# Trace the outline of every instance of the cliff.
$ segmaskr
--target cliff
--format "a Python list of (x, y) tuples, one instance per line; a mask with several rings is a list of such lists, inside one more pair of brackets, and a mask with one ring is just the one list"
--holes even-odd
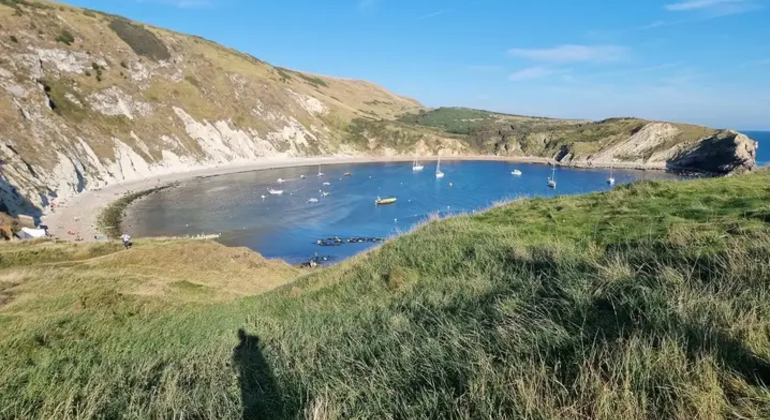
[[(272, 157), (335, 155), (388, 156), (410, 154), (488, 154), (556, 157), (564, 163), (601, 162), (606, 158), (637, 159), (663, 167), (675, 166), (713, 168), (726, 172), (753, 164), (753, 151), (748, 140), (735, 134), (733, 148), (725, 131), (713, 139), (722, 151), (716, 153), (703, 137), (683, 139), (666, 135), (670, 131), (645, 129), (626, 137), (627, 148), (620, 147), (624, 137), (599, 130), (596, 141), (585, 148), (585, 131), (599, 124), (506, 115), (480, 112), (470, 120), (485, 122), (476, 129), (459, 134), (451, 128), (427, 125), (414, 115), (431, 116), (417, 101), (391, 93), (373, 83), (309, 74), (274, 66), (253, 57), (200, 38), (132, 22), (120, 17), (45, 1), (0, 0), (0, 157), (3, 171), (0, 180), (0, 211), (38, 215), (50, 201), (111, 184), (214, 166), (245, 163)], [(618, 146), (617, 152), (601, 155), (594, 154)], [(469, 120), (460, 114), (457, 121), (461, 126)], [(621, 152), (629, 148), (639, 153), (632, 156)]]
[(462, 140), (480, 153), (502, 156), (536, 157), (552, 159), (562, 165), (584, 167), (607, 167), (611, 165), (628, 168), (693, 171), (721, 175), (754, 169), (757, 143), (743, 134), (732, 130), (722, 130), (685, 124), (651, 121), (635, 118), (612, 118), (594, 122), (511, 115), (461, 108), (440, 108), (428, 111), (420, 111), (401, 116), (398, 122), (410, 126), (418, 126)]

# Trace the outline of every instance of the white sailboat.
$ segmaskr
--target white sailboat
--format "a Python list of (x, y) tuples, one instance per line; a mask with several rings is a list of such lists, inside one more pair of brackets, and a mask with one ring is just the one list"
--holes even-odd
[(610, 174), (607, 180), (607, 183), (611, 186), (615, 184), (615, 179), (613, 175), (613, 168), (611, 164), (610, 169)]
[(268, 189), (269, 194), (274, 195), (281, 195), (283, 194), (283, 190)]
[(318, 168), (318, 172), (317, 176), (320, 177), (324, 176), (324, 175), (321, 171), (321, 165), (319, 165)]
[(444, 173), (440, 170), (440, 167), (441, 157), (439, 156), (436, 169), (435, 177), (438, 179), (442, 178), (444, 177)]
[(424, 166), (420, 164), (419, 163), (416, 158), (413, 163), (413, 165), (412, 169), (414, 172), (421, 171), (424, 169)]
[(512, 171), (511, 174), (515, 176), (521, 176), (522, 174), (522, 172), (520, 170), (516, 169)]
[(552, 173), (551, 177), (548, 178), (548, 187), (553, 188), (555, 188), (557, 184), (555, 178), (555, 165), (552, 165)]

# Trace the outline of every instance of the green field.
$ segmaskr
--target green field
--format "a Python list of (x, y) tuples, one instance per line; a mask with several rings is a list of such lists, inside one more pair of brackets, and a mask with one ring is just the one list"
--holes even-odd
[(337, 266), (308, 274), (249, 253), (205, 242), (147, 241), (126, 252), (115, 245), (77, 245), (54, 243), (2, 244), (0, 257), (0, 419), (47, 418), (193, 418), (349, 419), (476, 418), (580, 419), (770, 419), (770, 172), (763, 171), (749, 175), (683, 182), (641, 182), (606, 193), (518, 201), (478, 214), (434, 222)]

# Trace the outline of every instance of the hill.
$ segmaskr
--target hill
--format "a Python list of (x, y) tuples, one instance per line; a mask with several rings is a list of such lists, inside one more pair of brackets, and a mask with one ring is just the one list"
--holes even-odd
[(748, 175), (683, 182), (641, 182), (590, 195), (516, 201), (482, 213), (433, 222), (340, 265), (306, 275), (242, 251), (203, 242), (146, 241), (129, 251), (119, 251), (116, 244), (17, 243), (0, 245), (0, 418), (183, 418), (359, 419), (382, 418), (697, 419), (770, 418), (770, 283), (769, 171), (763, 170)]
[(605, 167), (612, 165), (643, 169), (660, 169), (687, 170), (719, 174), (724, 174), (754, 168), (756, 143), (744, 135), (732, 130), (721, 130), (685, 124), (643, 120), (638, 118), (612, 118), (599, 121), (582, 121), (512, 115), (462, 108), (439, 108), (433, 110), (402, 114), (398, 121), (414, 126), (426, 127), (461, 140), (479, 153), (500, 156), (533, 156), (550, 158), (563, 165), (586, 167)]
[(261, 60), (201, 38), (146, 25), (117, 16), (41, 0), (0, 0), (0, 157), (4, 169), (0, 182), (0, 211), (39, 216), (50, 201), (111, 184), (195, 169), (246, 163), (266, 157), (317, 156), (472, 155), (529, 156), (553, 158), (570, 165), (605, 165), (616, 159), (637, 167), (690, 169), (724, 173), (753, 167), (754, 142), (733, 131), (627, 119), (587, 122), (513, 116), (465, 109), (425, 110), (417, 101), (391, 93), (371, 83), (311, 74), (274, 66)]

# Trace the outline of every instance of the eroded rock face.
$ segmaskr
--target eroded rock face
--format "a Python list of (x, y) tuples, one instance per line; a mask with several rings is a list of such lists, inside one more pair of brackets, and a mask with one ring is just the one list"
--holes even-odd
[(732, 130), (721, 130), (717, 134), (701, 140), (696, 146), (682, 151), (667, 162), (667, 168), (671, 169), (707, 172), (715, 174), (732, 174), (750, 171), (756, 167), (756, 150), (759, 144), (745, 135)]

